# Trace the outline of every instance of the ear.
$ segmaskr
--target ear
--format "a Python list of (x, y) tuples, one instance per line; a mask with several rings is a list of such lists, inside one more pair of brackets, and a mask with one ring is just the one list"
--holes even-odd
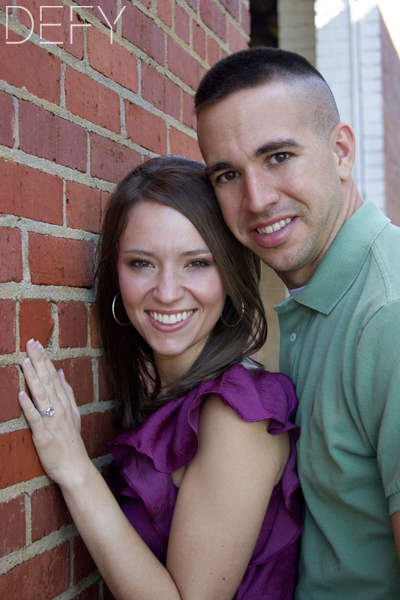
[(354, 165), (356, 154), (356, 145), (354, 132), (348, 124), (340, 122), (336, 125), (331, 134), (330, 141), (331, 147), (334, 154), (339, 176), (342, 181), (348, 180), (351, 176), (352, 170)]

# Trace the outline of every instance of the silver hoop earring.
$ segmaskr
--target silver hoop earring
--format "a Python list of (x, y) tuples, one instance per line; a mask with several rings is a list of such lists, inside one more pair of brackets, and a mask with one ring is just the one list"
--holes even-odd
[(120, 293), (116, 293), (118, 294), (114, 297), (112, 304), (112, 314), (114, 319), (116, 323), (122, 326), (127, 326), (131, 324), (131, 322), (125, 323), (120, 322), (116, 316), (115, 311), (115, 305), (117, 297), (121, 294)]
[(242, 311), (238, 321), (237, 322), (233, 324), (229, 324), (224, 321), (222, 313), (221, 313), (220, 317), (222, 322), (225, 326), (229, 328), (233, 328), (237, 326), (241, 321), (244, 313), (245, 308), (244, 303), (245, 302), (241, 301), (242, 309)]

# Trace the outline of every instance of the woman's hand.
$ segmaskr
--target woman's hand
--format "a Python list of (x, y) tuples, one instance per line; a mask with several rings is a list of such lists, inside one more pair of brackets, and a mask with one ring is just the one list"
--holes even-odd
[(44, 470), (53, 480), (61, 485), (73, 485), (73, 479), (79, 475), (79, 467), (85, 465), (89, 459), (80, 434), (80, 416), (72, 389), (66, 381), (62, 371), (57, 372), (40, 343), (30, 339), (26, 346), (28, 356), (22, 363), (23, 372), (32, 397), (32, 402), (24, 391), (19, 393), (19, 402), (30, 427), (32, 431), (32, 438)]

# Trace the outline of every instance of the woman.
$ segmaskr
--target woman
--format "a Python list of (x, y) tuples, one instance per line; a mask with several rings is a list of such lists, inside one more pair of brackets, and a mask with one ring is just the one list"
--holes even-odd
[(21, 391), (19, 401), (33, 432), (33, 439), (45, 471), (59, 484), (72, 517), (100, 571), (115, 597), (123, 599), (292, 599), (295, 578), (298, 538), (300, 530), (298, 481), (294, 469), (294, 444), (299, 431), (292, 423), (296, 404), (292, 383), (283, 375), (274, 375), (259, 368), (248, 370), (240, 363), (263, 345), (266, 335), (266, 322), (258, 290), (259, 262), (239, 244), (226, 227), (202, 164), (177, 157), (152, 159), (136, 169), (120, 183), (110, 203), (103, 227), (98, 274), (98, 317), (102, 341), (124, 433), (109, 445), (120, 469), (116, 490), (119, 505), (89, 458), (79, 433), (79, 415), (72, 392), (61, 371), (58, 375), (40, 344), (30, 340), (23, 368), (34, 403)]

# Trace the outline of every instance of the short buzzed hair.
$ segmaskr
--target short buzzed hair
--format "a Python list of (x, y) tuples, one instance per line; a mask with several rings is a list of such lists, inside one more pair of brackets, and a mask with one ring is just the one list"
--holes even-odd
[(197, 116), (204, 109), (225, 99), (234, 93), (257, 87), (266, 84), (279, 81), (300, 88), (308, 97), (309, 105), (314, 114), (312, 118), (318, 129), (332, 129), (340, 120), (336, 103), (330, 88), (321, 74), (302, 56), (292, 52), (270, 47), (257, 47), (237, 52), (226, 57), (218, 62), (208, 71), (200, 82), (195, 98), (195, 108)]

